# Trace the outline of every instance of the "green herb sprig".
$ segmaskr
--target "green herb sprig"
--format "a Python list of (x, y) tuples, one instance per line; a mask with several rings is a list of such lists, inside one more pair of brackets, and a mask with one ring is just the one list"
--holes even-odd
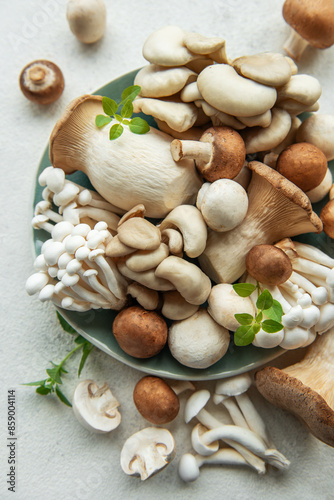
[(95, 123), (98, 128), (102, 128), (108, 124), (114, 119), (118, 122), (111, 126), (109, 133), (110, 140), (114, 140), (120, 137), (124, 130), (124, 125), (129, 127), (130, 131), (136, 134), (146, 134), (150, 129), (150, 127), (146, 121), (140, 117), (131, 118), (133, 113), (133, 102), (141, 90), (141, 87), (137, 85), (127, 87), (122, 93), (121, 100), (119, 104), (114, 100), (108, 97), (102, 97), (102, 104), (105, 115), (97, 115), (95, 119)]
[(269, 334), (278, 332), (284, 328), (281, 322), (283, 314), (283, 310), (281, 304), (276, 300), (272, 296), (268, 289), (261, 290), (259, 282), (257, 285), (249, 283), (238, 283), (233, 285), (234, 290), (240, 297), (248, 297), (257, 290), (258, 296), (256, 303), (257, 310), (254, 318), (251, 314), (245, 313), (234, 315), (240, 325), (234, 333), (234, 341), (237, 346), (246, 346), (253, 342), (255, 336), (261, 329)]
[(51, 360), (52, 368), (47, 368), (46, 371), (48, 377), (42, 380), (21, 384), (23, 385), (36, 387), (36, 393), (44, 396), (50, 394), (55, 393), (62, 403), (70, 407), (72, 406), (70, 402), (59, 387), (63, 384), (62, 375), (68, 373), (64, 366), (67, 360), (77, 351), (81, 349), (82, 353), (78, 369), (78, 377), (79, 377), (87, 359), (94, 347), (92, 344), (77, 333), (61, 316), (57, 311), (58, 319), (63, 329), (68, 333), (72, 335), (77, 335), (74, 341), (77, 345), (71, 350), (59, 364), (53, 363)]

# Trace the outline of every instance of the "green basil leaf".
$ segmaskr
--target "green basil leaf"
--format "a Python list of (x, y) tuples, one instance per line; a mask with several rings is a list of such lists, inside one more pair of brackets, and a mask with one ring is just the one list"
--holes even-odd
[(278, 301), (274, 299), (273, 304), (269, 309), (265, 309), (263, 312), (266, 317), (270, 319), (274, 320), (278, 322), (281, 322), (282, 317), (284, 313), (281, 305)]
[(261, 310), (257, 315), (256, 314), (255, 320), (257, 323), (261, 323), (263, 319), (263, 314)]
[(124, 118), (131, 118), (131, 117), (133, 113), (133, 105), (131, 101), (130, 100), (126, 100), (121, 110), (121, 116)]
[(53, 368), (49, 369), (46, 369), (46, 371), (49, 376), (52, 380), (53, 381), (57, 383), (62, 384), (62, 381), (60, 376), (60, 372), (59, 368)]
[(58, 386), (59, 385), (56, 385), (55, 390), (56, 395), (57, 395), (61, 402), (62, 402), (66, 405), (70, 407), (72, 407), (72, 404), (70, 402), (62, 392)]
[(41, 395), (46, 395), (51, 393), (51, 389), (47, 387), (41, 386), (36, 388), (36, 393), (40, 394)]
[(254, 291), (256, 288), (256, 286), (252, 284), (248, 283), (237, 283), (233, 285), (234, 292), (235, 291), (239, 296), (243, 297), (247, 297), (251, 295)]
[(256, 305), (258, 309), (263, 310), (271, 308), (273, 304), (273, 298), (269, 291), (270, 290), (265, 289), (259, 296), (257, 300)]
[(77, 334), (77, 333), (67, 322), (59, 313), (58, 310), (56, 313), (60, 324), (63, 329), (63, 330), (72, 335)]
[(263, 321), (261, 325), (262, 329), (267, 333), (275, 333), (283, 329), (283, 325), (280, 323), (276, 321), (269, 319), (264, 321)]
[(95, 119), (95, 123), (98, 128), (101, 128), (110, 123), (112, 119), (110, 116), (102, 115), (97, 115)]
[(121, 99), (121, 104), (128, 100), (132, 102), (138, 95), (140, 93), (141, 87), (137, 85), (133, 85), (128, 87), (122, 92)]
[(123, 122), (123, 117), (121, 115), (117, 114), (114, 115), (117, 121), (121, 123)]
[(254, 323), (253, 328), (255, 336), (260, 330), (261, 328), (261, 325), (257, 323)]
[(134, 117), (130, 122), (129, 128), (133, 133), (138, 134), (143, 134), (147, 133), (150, 129), (150, 127), (147, 122), (143, 119), (139, 117)]
[(129, 126), (131, 122), (129, 122), (131, 121), (127, 119), (123, 119), (122, 122), (123, 125), (125, 125)]
[(245, 325), (238, 327), (234, 334), (234, 341), (235, 345), (240, 346), (245, 346), (251, 344), (255, 337), (255, 334), (254, 329), (252, 325)]
[(107, 115), (112, 116), (116, 113), (118, 108), (118, 104), (114, 100), (109, 98), (110, 97), (103, 97), (102, 100), (102, 104), (104, 113)]
[(124, 130), (122, 125), (120, 124), (114, 124), (110, 129), (109, 136), (110, 140), (115, 140), (121, 136)]
[(240, 314), (235, 314), (234, 316), (240, 325), (250, 325), (253, 323), (254, 319), (255, 318), (251, 315), (247, 313), (244, 313)]

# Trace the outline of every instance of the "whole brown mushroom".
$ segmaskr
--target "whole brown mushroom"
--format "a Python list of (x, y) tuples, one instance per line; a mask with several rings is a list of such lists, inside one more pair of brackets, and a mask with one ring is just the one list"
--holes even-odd
[(311, 144), (303, 142), (293, 144), (285, 149), (279, 154), (276, 165), (276, 170), (282, 175), (292, 182), (305, 192), (309, 191), (320, 185), (326, 174), (328, 166), (326, 157), (322, 151), (317, 147)]
[(166, 322), (160, 315), (153, 311), (148, 311), (139, 306), (131, 306), (120, 311), (115, 318), (113, 325), (113, 332), (116, 340), (123, 351), (136, 358), (149, 358), (159, 353), (163, 348), (167, 341), (168, 328)]
[(136, 385), (133, 394), (133, 400), (138, 411), (145, 419), (154, 424), (159, 425), (167, 424), (176, 418), (180, 407), (179, 398), (167, 383), (159, 377), (151, 376), (144, 376)]
[(254, 246), (248, 253), (246, 257), (246, 268), (248, 273), (256, 280), (263, 284), (275, 286), (283, 283), (289, 279), (293, 271), (291, 261), (284, 251), (273, 245), (262, 244)]
[(64, 77), (59, 67), (52, 62), (45, 60), (36, 60), (25, 66), (21, 72), (19, 80), (21, 91), (27, 98), (33, 102), (45, 105), (50, 104), (57, 100), (61, 95), (64, 89)]

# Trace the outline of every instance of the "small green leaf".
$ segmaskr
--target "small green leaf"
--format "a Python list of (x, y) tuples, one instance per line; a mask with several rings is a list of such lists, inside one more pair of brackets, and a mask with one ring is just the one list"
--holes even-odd
[(251, 325), (254, 320), (253, 316), (247, 313), (244, 313), (240, 314), (236, 314), (234, 315), (235, 319), (239, 322), (240, 325)]
[(70, 402), (62, 392), (58, 386), (59, 385), (56, 385), (55, 390), (57, 396), (60, 400), (62, 402), (66, 405), (70, 407), (72, 407), (72, 404)]
[(283, 329), (283, 325), (276, 321), (269, 319), (264, 321), (263, 321), (261, 325), (264, 332), (265, 331), (267, 333), (275, 333)]
[(52, 380), (53, 381), (59, 384), (62, 384), (62, 380), (61, 380), (59, 367), (56, 368), (46, 369), (46, 371), (49, 376)]
[(78, 378), (81, 374), (82, 370), (89, 355), (94, 348), (95, 347), (91, 344), (87, 343), (84, 347), (78, 370)]
[(257, 315), (256, 314), (255, 320), (257, 323), (261, 323), (261, 322), (263, 319), (263, 314), (261, 310)]
[(261, 328), (261, 325), (258, 323), (254, 323), (253, 328), (255, 336), (260, 330)]
[(133, 113), (133, 105), (131, 101), (129, 100), (127, 100), (124, 104), (121, 110), (121, 116), (124, 118), (131, 118), (131, 117)]
[(97, 115), (95, 119), (95, 123), (98, 128), (101, 128), (108, 124), (112, 121), (112, 118), (110, 116), (102, 115)]
[(44, 386), (47, 381), (47, 379), (44, 380), (34, 382), (26, 383), (21, 384), (23, 385), (30, 386)]
[(107, 115), (112, 116), (117, 112), (118, 108), (118, 104), (114, 100), (104, 96), (102, 99), (102, 104), (104, 113)]
[(140, 93), (141, 87), (137, 85), (133, 85), (128, 87), (122, 92), (121, 99), (122, 99), (121, 104), (128, 100), (132, 102), (138, 95)]
[(263, 311), (264, 315), (268, 318), (269, 318), (278, 322), (281, 322), (282, 317), (284, 313), (281, 305), (278, 301), (274, 299), (272, 307)]
[(251, 344), (255, 337), (255, 333), (254, 330), (253, 325), (244, 325), (239, 327), (238, 327), (234, 334), (234, 343), (238, 346), (245, 346)]
[(147, 122), (143, 119), (139, 117), (134, 117), (136, 118), (131, 119), (130, 123), (129, 128), (133, 133), (138, 134), (146, 134), (150, 129), (150, 127)]
[(66, 332), (75, 335), (73, 334), (77, 334), (77, 333), (67, 322), (59, 313), (57, 310), (57, 313), (56, 313), (61, 326)]
[(123, 121), (123, 117), (121, 115), (117, 114), (115, 114), (115, 118), (118, 122), (122, 123)]
[(131, 122), (129, 122), (131, 121), (127, 119), (123, 119), (122, 122), (122, 124), (129, 126)]
[(74, 341), (76, 344), (86, 344), (84, 343), (88, 342), (85, 338), (79, 335)]
[(110, 129), (109, 136), (110, 140), (115, 140), (121, 136), (124, 130), (122, 125), (120, 124), (114, 124)]
[(256, 303), (257, 308), (261, 310), (265, 310), (271, 308), (273, 304), (273, 298), (269, 291), (270, 290), (265, 289), (259, 296)]
[(51, 393), (51, 389), (49, 387), (39, 386), (41, 387), (37, 387), (36, 392), (37, 393), (41, 395), (46, 395)]
[(249, 296), (255, 291), (256, 287), (255, 285), (248, 283), (237, 283), (233, 285), (234, 292), (235, 291), (239, 296), (243, 297), (247, 297)]

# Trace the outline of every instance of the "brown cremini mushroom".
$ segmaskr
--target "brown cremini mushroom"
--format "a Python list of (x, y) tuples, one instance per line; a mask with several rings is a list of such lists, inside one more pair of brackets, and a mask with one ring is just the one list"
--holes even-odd
[(245, 145), (243, 140), (238, 132), (231, 128), (222, 126), (223, 127), (211, 127), (204, 132), (199, 141), (190, 141), (174, 139), (171, 144), (171, 152), (174, 160), (179, 161), (183, 159), (193, 159), (198, 170), (204, 178), (210, 182), (223, 178), (233, 179), (240, 171), (244, 165), (246, 154)]
[(324, 206), (321, 211), (320, 214), (320, 219), (322, 220), (324, 233), (325, 232), (330, 238), (334, 239), (334, 199), (330, 199)]
[(179, 412), (180, 405), (178, 396), (175, 393), (167, 383), (159, 377), (149, 376), (144, 376), (136, 385), (133, 394), (133, 400), (138, 411), (145, 419), (154, 424), (159, 425), (167, 424), (168, 423), (175, 419)]
[(255, 376), (255, 382), (258, 390), (269, 402), (298, 416), (313, 435), (330, 446), (334, 446), (334, 409), (333, 386), (333, 352), (334, 330), (333, 328), (322, 335), (309, 347), (306, 355), (300, 362), (282, 369), (269, 366), (257, 372)]
[(59, 67), (52, 62), (45, 60), (36, 60), (25, 66), (21, 72), (19, 80), (21, 91), (27, 98), (33, 102), (45, 105), (50, 104), (57, 100), (61, 95), (64, 89), (64, 77)]
[(292, 272), (292, 267), (290, 259), (283, 250), (273, 245), (262, 244), (264, 245), (255, 245), (248, 253), (246, 257), (246, 268), (248, 273), (256, 280), (266, 285), (271, 285), (275, 286), (283, 283), (288, 280)]
[(326, 175), (328, 166), (326, 157), (322, 151), (314, 145), (304, 142), (296, 143), (288, 147), (279, 154), (276, 165), (276, 170), (282, 175), (298, 186), (301, 189), (305, 192), (312, 190), (320, 184)]
[(316, 48), (325, 49), (334, 44), (334, 4), (332, 0), (285, 0), (283, 7), (283, 16), (285, 20), (292, 28), (290, 36), (286, 41), (284, 47), (289, 56), (298, 61), (308, 44)]
[(162, 350), (167, 341), (167, 334), (168, 330), (166, 322), (160, 315), (153, 311), (147, 311), (139, 306), (131, 306), (118, 313), (113, 323), (113, 333), (121, 349), (131, 356), (138, 358), (149, 358), (155, 355)]

